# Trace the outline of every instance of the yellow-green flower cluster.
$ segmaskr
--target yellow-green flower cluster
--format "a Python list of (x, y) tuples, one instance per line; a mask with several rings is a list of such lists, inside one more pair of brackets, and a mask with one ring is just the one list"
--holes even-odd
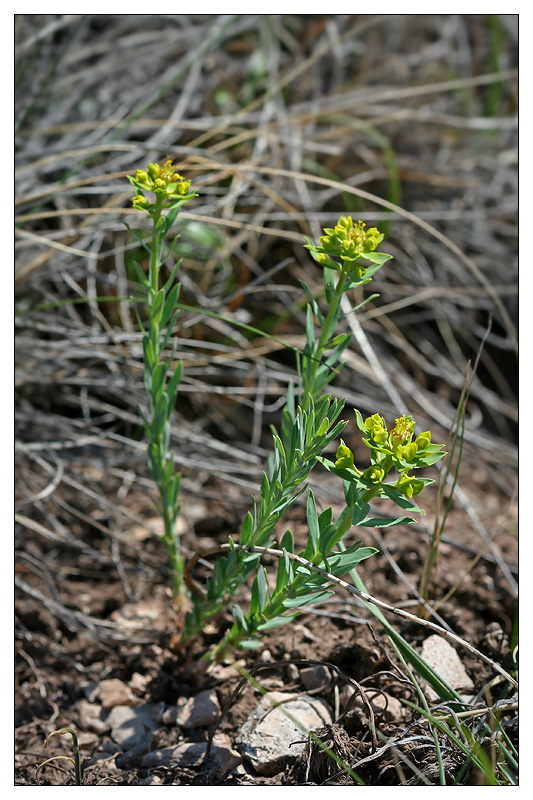
[(335, 467), (343, 469), (354, 469), (354, 459), (352, 451), (342, 441), (337, 450), (336, 454), (336, 458)]
[(431, 443), (431, 435), (429, 431), (419, 434), (413, 443), (412, 439), (414, 431), (415, 423), (412, 417), (403, 415), (395, 420), (395, 426), (388, 432), (384, 420), (379, 414), (375, 414), (364, 421), (365, 427), (369, 434), (369, 439), (373, 444), (378, 445), (377, 450), (384, 453), (394, 456), (395, 460), (407, 463), (413, 461), (420, 451), (426, 450)]
[(134, 178), (128, 176), (131, 183), (138, 189), (138, 193), (132, 198), (133, 207), (143, 210), (149, 205), (148, 199), (144, 196), (143, 191), (150, 191), (171, 201), (183, 198), (189, 191), (191, 181), (184, 178), (175, 168), (171, 160), (167, 160), (162, 166), (157, 163), (149, 163), (146, 170), (140, 169), (136, 170)]
[(345, 275), (349, 280), (351, 287), (370, 281), (366, 274), (369, 268), (363, 261), (370, 261), (373, 266), (372, 274), (389, 259), (390, 255), (375, 251), (384, 238), (384, 234), (374, 227), (366, 229), (366, 225), (361, 221), (354, 223), (350, 216), (341, 216), (334, 228), (326, 228), (317, 245), (306, 237), (306, 247), (311, 253), (313, 257), (321, 266), (331, 268)]
[(354, 224), (351, 217), (341, 216), (334, 229), (328, 228), (324, 229), (325, 235), (320, 238), (320, 244), (329, 255), (336, 255), (347, 261), (354, 261), (361, 255), (375, 250), (384, 237), (377, 228), (371, 228), (365, 232), (366, 225), (361, 220)]
[[(388, 431), (384, 418), (376, 413), (364, 419), (359, 415), (359, 426), (365, 435), (363, 441), (372, 450), (371, 465), (362, 472), (355, 467), (353, 452), (342, 441), (337, 451), (335, 465), (335, 469), (347, 469), (356, 473), (364, 483), (379, 487), (393, 467), (401, 474), (393, 485), (409, 498), (421, 492), (428, 480), (421, 480), (409, 475), (409, 471), (434, 464), (444, 456), (443, 446), (431, 443), (431, 433), (427, 431), (420, 434), (413, 440), (415, 423), (411, 416), (403, 415), (395, 420), (395, 426)], [(376, 490), (372, 488), (373, 496)]]

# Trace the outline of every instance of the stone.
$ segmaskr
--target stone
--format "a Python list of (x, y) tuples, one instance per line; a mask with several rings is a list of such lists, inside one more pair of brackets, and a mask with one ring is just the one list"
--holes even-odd
[(128, 685), (131, 690), (135, 695), (140, 696), (146, 692), (147, 686), (151, 679), (150, 676), (145, 675), (135, 672), (132, 676), (128, 684)]
[(89, 702), (94, 702), (98, 695), (99, 687), (98, 683), (93, 681), (85, 684), (81, 687), (84, 695)]
[(286, 666), (285, 671), (286, 671), (287, 679), (290, 683), (297, 683), (300, 678), (300, 673), (298, 667), (293, 663), (291, 663)]
[(331, 682), (331, 674), (327, 667), (323, 665), (314, 665), (300, 670), (300, 677), (305, 688), (309, 691), (325, 687)]
[(154, 735), (147, 733), (133, 746), (115, 756), (115, 764), (118, 769), (130, 769), (137, 765), (139, 760), (149, 749)]
[(99, 734), (107, 732), (110, 727), (108, 721), (103, 719), (103, 710), (101, 705), (89, 702), (88, 700), (82, 699), (77, 704), (77, 709), (79, 713), (80, 723), (81, 728), (94, 733)]
[(109, 714), (106, 721), (111, 728), (111, 739), (124, 750), (129, 750), (142, 742), (146, 737), (150, 741), (153, 737), (153, 733), (158, 727), (152, 716), (153, 704), (148, 704), (140, 707), (122, 706), (115, 706)]
[[(460, 694), (465, 693), (467, 694), (473, 690), (474, 685), (467, 673), (454, 647), (444, 638), (436, 634), (430, 636), (423, 642), (421, 654), (423, 658), (448, 685)], [(425, 693), (432, 702), (440, 699), (432, 688), (428, 686)]]
[[(152, 751), (146, 754), (141, 761), (141, 766), (144, 770), (162, 766), (169, 767), (194, 767), (201, 766), (204, 760), (207, 748), (207, 742), (185, 743), (175, 746)], [(215, 765), (223, 772), (227, 772), (242, 763), (242, 756), (232, 748), (229, 738), (223, 734), (219, 734), (214, 737), (210, 753), (209, 763)]]
[(212, 688), (201, 692), (195, 696), (188, 699), (178, 713), (174, 724), (184, 728), (208, 727), (218, 721), (221, 711), (216, 693)]
[(154, 775), (150, 775), (140, 782), (142, 786), (161, 785), (162, 783), (162, 779), (160, 776)]
[(162, 713), (161, 720), (164, 725), (171, 726), (175, 725), (178, 717), (182, 709), (184, 708), (185, 702), (175, 705), (167, 706)]
[[(304, 750), (306, 737), (308, 732), (332, 723), (331, 709), (323, 699), (304, 694), (300, 695), (293, 693), (272, 692), (265, 695), (257, 707), (253, 710), (240, 730), (237, 741), (237, 746), (245, 758), (260, 775), (271, 776), (280, 772), (289, 764), (293, 763)], [(303, 729), (287, 716), (289, 714), (300, 723)], [(282, 704), (273, 708), (271, 701)]]
[(232, 664), (225, 666), (220, 664), (214, 666), (210, 673), (210, 677), (218, 682), (221, 682), (231, 678), (241, 678), (242, 676), (236, 668), (237, 666), (245, 667), (246, 663), (244, 659), (242, 659), (235, 662), (235, 666)]
[(78, 743), (80, 750), (85, 749), (93, 749), (99, 744), (100, 738), (97, 734), (85, 731), (79, 731), (77, 734)]
[(116, 706), (126, 706), (135, 704), (135, 698), (130, 688), (124, 683), (116, 678), (101, 681), (99, 687), (99, 699), (104, 710), (109, 710)]

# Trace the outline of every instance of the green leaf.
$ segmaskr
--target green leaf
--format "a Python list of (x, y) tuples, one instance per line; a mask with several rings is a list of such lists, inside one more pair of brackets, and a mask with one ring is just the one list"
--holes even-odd
[[(361, 257), (366, 260), (370, 261), (374, 264), (381, 266), (393, 257), (389, 254), (378, 252), (373, 251), (371, 252), (365, 252), (361, 253)], [(368, 275), (368, 269), (367, 272)]]
[(368, 436), (368, 431), (365, 426), (363, 418), (360, 412), (356, 409), (354, 409), (354, 410), (356, 417), (356, 421), (358, 428), (366, 435), (364, 436)]
[(359, 525), (361, 521), (365, 518), (370, 509), (370, 504), (366, 503), (361, 500), (359, 500), (354, 506), (352, 514), (352, 525)]
[(168, 278), (162, 288), (163, 288), (164, 292), (166, 297), (174, 283), (177, 272), (181, 264), (181, 260), (178, 260), (174, 266), (169, 277)]
[(332, 596), (335, 592), (326, 590), (322, 591), (305, 594), (301, 596), (299, 595), (295, 598), (286, 598), (283, 602), (283, 606), (286, 608), (294, 608), (318, 603)]
[(310, 355), (314, 354), (316, 348), (315, 337), (315, 333), (313, 315), (311, 307), (308, 305), (306, 309), (306, 347), (304, 351)]
[(155, 293), (150, 293), (149, 299), (150, 311), (150, 315), (153, 319), (161, 317), (160, 316), (165, 296), (164, 290), (161, 289)]
[(304, 281), (300, 280), (300, 282), (306, 293), (308, 297), (310, 305), (314, 313), (317, 317), (321, 325), (324, 321), (324, 317), (320, 311), (318, 305), (309, 288)]
[(299, 612), (295, 612), (297, 613), (274, 617), (261, 624), (257, 626), (257, 631), (260, 632), (267, 631), (272, 629), (286, 624), (292, 621), (292, 620)]
[(154, 431), (160, 432), (162, 433), (164, 425), (169, 416), (168, 411), (168, 396), (165, 391), (162, 391), (156, 399), (154, 410), (154, 415), (152, 423)]
[(425, 516), (425, 511), (414, 504), (397, 489), (393, 486), (389, 484), (382, 484), (381, 487), (384, 493), (400, 507), (410, 511), (420, 513)]
[(207, 591), (207, 598), (210, 600), (215, 600), (219, 598), (221, 592), (222, 584), (222, 571), (220, 561), (217, 561), (215, 565), (212, 577), (208, 582)]
[(262, 646), (262, 644), (261, 640), (242, 640), (244, 641), (240, 642), (239, 647), (245, 649), (257, 649)]
[(331, 551), (337, 542), (335, 537), (338, 533), (338, 529), (336, 525), (330, 524), (321, 532), (319, 542), (319, 551), (323, 558), (325, 559), (330, 551)]
[(181, 377), (182, 367), (182, 363), (183, 362), (179, 361), (172, 376), (169, 381), (167, 387), (167, 391), (169, 406), (170, 410), (174, 408), (178, 387)]
[(332, 523), (332, 519), (333, 513), (332, 507), (328, 507), (322, 511), (318, 518), (319, 522), (320, 530), (322, 531), (328, 526)]
[(390, 519), (384, 518), (367, 518), (358, 523), (361, 527), (386, 528), (402, 524), (410, 524), (416, 521), (408, 517), (399, 517)]
[(331, 554), (328, 558), (329, 572), (337, 577), (339, 577), (348, 572), (359, 563), (364, 560), (379, 552), (376, 548), (370, 547), (360, 547), (356, 550), (351, 552), (335, 553)]
[(250, 542), (253, 526), (253, 518), (250, 512), (247, 512), (241, 528), (240, 540), (240, 544), (244, 546), (249, 544)]
[(258, 595), (259, 611), (263, 612), (267, 604), (268, 600), (268, 585), (266, 573), (265, 568), (260, 564), (256, 578), (258, 590)]
[(324, 267), (324, 287), (326, 300), (329, 306), (334, 301), (336, 296), (335, 289), (335, 274), (340, 271), (339, 265), (335, 262), (331, 262), (329, 266)]
[(178, 201), (170, 207), (165, 217), (165, 233), (169, 231), (173, 224), (178, 214), (181, 207), (184, 203), (182, 201)]
[(327, 342), (327, 348), (334, 348), (340, 345), (345, 345), (349, 342), (352, 337), (352, 333), (344, 333), (336, 336), (332, 339)]
[(155, 366), (152, 372), (151, 379), (151, 393), (155, 401), (158, 398), (160, 393), (164, 387), (164, 383), (166, 374), (166, 368), (167, 368), (165, 363), (160, 363)]
[(285, 550), (290, 553), (294, 553), (294, 544), (292, 532), (289, 530), (287, 530), (284, 535), (282, 539), (280, 544), (280, 548)]
[(232, 612), (234, 617), (238, 625), (246, 632), (248, 632), (248, 624), (245, 616), (242, 610), (239, 605), (233, 605)]
[(283, 555), (284, 563), (288, 581), (291, 584), (294, 579), (294, 570), (292, 562), (289, 557), (288, 553), (284, 548)]
[(178, 299), (181, 286), (179, 283), (173, 286), (168, 295), (165, 301), (161, 318), (161, 328), (165, 327), (172, 315), (176, 310), (176, 306)]
[(303, 554), (303, 557), (311, 560), (319, 550), (319, 541), (320, 531), (314, 496), (312, 490), (309, 490), (307, 501), (307, 521), (309, 532), (309, 538)]

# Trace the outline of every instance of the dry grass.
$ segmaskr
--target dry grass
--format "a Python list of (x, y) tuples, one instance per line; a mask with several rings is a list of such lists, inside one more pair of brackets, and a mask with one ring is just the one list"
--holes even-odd
[[(17, 178), (16, 332), (18, 548), (25, 567), (52, 599), (61, 549), (79, 549), (87, 575), (103, 562), (120, 573), (126, 592), (135, 593), (121, 565), (124, 554), (139, 557), (127, 529), (140, 520), (129, 499), (135, 491), (151, 491), (136, 406), (143, 401), (141, 340), (127, 296), (135, 293), (130, 263), (140, 250), (123, 223), (142, 229), (145, 219), (130, 208), (131, 189), (123, 177), (149, 161), (171, 156), (199, 190), (199, 200), (182, 216), (183, 300), (200, 310), (182, 312), (176, 333), (184, 370), (172, 439), (186, 497), (244, 500), (257, 489), (270, 445), (269, 423), (276, 423), (288, 384), (296, 376), (292, 349), (304, 346), (303, 279), (320, 294), (321, 273), (302, 246), (304, 234), (316, 237), (343, 212), (387, 228), (387, 249), (395, 258), (371, 285), (379, 295), (357, 318), (346, 317), (355, 337), (333, 392), (365, 413), (380, 412), (389, 420), (406, 410), (443, 442), (454, 417), (468, 362), (480, 358), (468, 405), (462, 475), (476, 469), (511, 499), (516, 486), (517, 144), (516, 16), (436, 15), (377, 16), (19, 15), (16, 20)], [(457, 495), (485, 544), (497, 535), (477, 519), (460, 480)], [(153, 581), (155, 564), (148, 553), (138, 560), (142, 581)], [(286, 343), (249, 333), (234, 323), (248, 323)], [(48, 539), (47, 555), (36, 559), (35, 536)], [(326, 503), (336, 498), (339, 489), (320, 484)], [(87, 531), (101, 542), (95, 548)]]

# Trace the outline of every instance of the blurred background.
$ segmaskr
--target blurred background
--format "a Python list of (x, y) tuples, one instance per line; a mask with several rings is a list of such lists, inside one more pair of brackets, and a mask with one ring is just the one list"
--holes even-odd
[[(305, 344), (305, 281), (322, 303), (322, 272), (302, 245), (346, 213), (386, 232), (382, 249), (395, 257), (375, 277), (370, 290), (380, 295), (343, 322), (354, 333), (343, 370), (332, 385), (332, 395), (346, 398), (346, 442), (358, 448), (352, 408), (383, 415), (389, 422), (405, 411), (443, 443), (452, 429), (467, 374), (469, 393), (457, 499), (460, 515), (451, 539), (476, 555), (479, 545), (461, 540), (461, 524), (480, 536), (486, 557), (498, 562), (510, 593), (514, 594), (512, 515), (497, 517), (515, 499), (517, 424), (517, 15), (17, 15), (16, 24), (16, 342), (17, 550), (22, 626), (28, 628), (35, 602), (69, 626), (119, 636), (105, 619), (116, 600), (82, 600), (81, 583), (99, 587), (113, 577), (126, 598), (138, 598), (165, 566), (157, 544), (158, 523), (149, 499), (155, 492), (146, 467), (146, 450), (137, 406), (144, 403), (141, 339), (129, 297), (137, 295), (133, 260), (147, 261), (130, 228), (146, 235), (147, 219), (131, 208), (132, 189), (124, 177), (151, 162), (172, 158), (200, 195), (179, 218), (182, 301), (192, 308), (180, 314), (175, 333), (184, 367), (171, 442), (183, 480), (185, 552), (232, 531), (257, 490), (289, 384), (296, 376), (294, 349)], [(316, 474), (323, 502), (342, 499), (342, 489)], [(495, 545), (499, 535), (509, 535), (510, 544)]]

